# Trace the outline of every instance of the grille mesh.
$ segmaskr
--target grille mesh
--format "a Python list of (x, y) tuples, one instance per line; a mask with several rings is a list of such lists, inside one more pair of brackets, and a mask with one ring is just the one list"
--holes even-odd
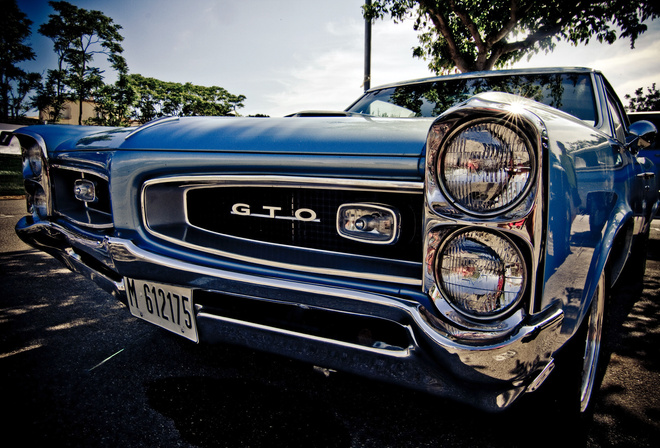
[[(80, 171), (72, 169), (61, 169), (53, 167), (50, 172), (53, 188), (53, 199), (56, 212), (83, 225), (108, 227), (112, 225), (111, 205), (108, 181), (99, 176), (86, 171)], [(96, 201), (85, 203), (75, 198), (74, 191), (75, 182), (80, 179), (85, 179), (93, 183), (95, 188)]]
[[(283, 245), (389, 258), (410, 261), (419, 261), (421, 250), (420, 224), (414, 216), (421, 213), (423, 198), (421, 194), (304, 188), (274, 187), (260, 187), (215, 187), (194, 189), (187, 192), (187, 214), (189, 222), (196, 227), (220, 234)], [(401, 235), (398, 242), (390, 246), (381, 246), (349, 240), (340, 236), (336, 229), (336, 214), (340, 205), (354, 202), (382, 204), (397, 209), (401, 215)], [(294, 220), (295, 212), (301, 209), (312, 209), (315, 213), (319, 222)], [(232, 207), (236, 204), (248, 205), (251, 216), (232, 214)], [(281, 220), (270, 218), (272, 212)], [(306, 218), (311, 215), (305, 211), (302, 216)], [(275, 211), (272, 207), (281, 209)]]

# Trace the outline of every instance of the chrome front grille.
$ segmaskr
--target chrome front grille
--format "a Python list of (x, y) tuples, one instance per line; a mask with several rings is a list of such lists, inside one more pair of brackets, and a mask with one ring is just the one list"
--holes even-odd
[[(380, 279), (398, 277), (394, 281), (418, 284), (421, 278), (423, 187), (422, 182), (399, 182), (272, 176), (191, 176), (154, 179), (145, 183), (142, 190), (143, 219), (150, 235), (177, 245), (228, 258), (302, 271)], [(337, 213), (340, 206), (347, 203), (382, 204), (400, 211), (401, 235), (393, 245), (380, 245), (344, 238), (337, 232)]]
[[(214, 187), (194, 189), (187, 193), (186, 210), (190, 225), (216, 233), (268, 243), (329, 251), (391, 258), (412, 261), (416, 260), (421, 252), (421, 239), (415, 212), (422, 210), (422, 195), (411, 196), (405, 193), (309, 188), (277, 187)], [(385, 204), (398, 210), (402, 216), (402, 233), (395, 245), (383, 246), (348, 240), (337, 233), (337, 213), (340, 205), (353, 202)], [(238, 210), (249, 210), (250, 215), (233, 213), (232, 209), (238, 204), (243, 207)], [(296, 219), (296, 212), (304, 219)]]

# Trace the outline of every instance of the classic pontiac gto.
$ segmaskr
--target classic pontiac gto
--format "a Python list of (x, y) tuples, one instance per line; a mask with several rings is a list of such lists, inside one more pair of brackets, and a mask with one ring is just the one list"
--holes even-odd
[(196, 342), (237, 344), (298, 359), (327, 368), (351, 372), (424, 390), (487, 410), (504, 410), (523, 394), (536, 390), (551, 373), (565, 375), (564, 393), (575, 412), (585, 411), (598, 380), (600, 342), (611, 301), (609, 292), (629, 260), (645, 256), (642, 248), (659, 199), (653, 165), (636, 154), (655, 138), (656, 130), (648, 121), (630, 124), (618, 99), (600, 72), (580, 68), (473, 73), (407, 82), (371, 89), (344, 112), (303, 112), (284, 118), (166, 117), (137, 128), (106, 128), (50, 125), (21, 128), (13, 133), (22, 148), (28, 214), (17, 223), (16, 231), (24, 241), (56, 257), (72, 270), (87, 276), (120, 299), (135, 316)]

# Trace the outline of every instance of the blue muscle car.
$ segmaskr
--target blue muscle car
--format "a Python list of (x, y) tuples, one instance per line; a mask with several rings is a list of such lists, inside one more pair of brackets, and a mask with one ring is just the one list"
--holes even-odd
[(524, 393), (534, 391), (551, 375), (567, 375), (564, 393), (572, 410), (585, 411), (598, 378), (600, 342), (611, 300), (609, 292), (628, 261), (640, 256), (659, 198), (653, 164), (636, 154), (655, 139), (656, 129), (646, 121), (630, 125), (617, 96), (599, 71), (578, 68), (474, 73), (419, 80), (373, 88), (344, 112), (304, 112), (285, 118), (167, 117), (136, 128), (106, 128), (50, 125), (21, 128), (13, 134), (22, 147), (28, 213), (15, 227), (22, 240), (56, 257), (74, 271), (84, 274), (123, 301), (132, 315), (199, 343), (232, 343), (287, 356), (328, 368), (351, 372), (420, 389), (488, 410), (505, 409)]

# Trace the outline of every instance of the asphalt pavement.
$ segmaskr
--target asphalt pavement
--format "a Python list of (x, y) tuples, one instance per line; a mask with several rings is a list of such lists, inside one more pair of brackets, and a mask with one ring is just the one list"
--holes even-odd
[(346, 374), (326, 372), (306, 364), (237, 347), (197, 345), (133, 318), (123, 305), (85, 279), (68, 271), (54, 259), (21, 243), (14, 235), (13, 226), (25, 210), (23, 200), (0, 200), (0, 391), (5, 415), (0, 421), (0, 429), (8, 445), (37, 446), (99, 447), (276, 447), (521, 447), (526, 446), (603, 447), (658, 447), (660, 430), (660, 220), (653, 223), (646, 274), (643, 284), (630, 284), (617, 292), (627, 305), (620, 310), (622, 324), (602, 387), (596, 397), (593, 417), (578, 424), (578, 435), (567, 430), (567, 418), (548, 411), (534, 393), (526, 403), (501, 414), (485, 414), (452, 402)]

